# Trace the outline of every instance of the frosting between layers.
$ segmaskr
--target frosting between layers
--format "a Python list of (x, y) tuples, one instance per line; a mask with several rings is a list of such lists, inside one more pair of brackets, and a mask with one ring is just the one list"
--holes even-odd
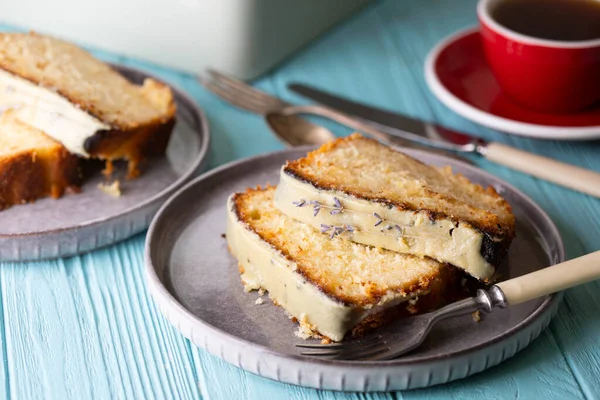
[(321, 190), (286, 173), (282, 167), (280, 181), (275, 194), (275, 206), (285, 214), (295, 219), (313, 226), (326, 234), (335, 235), (345, 235), (349, 239), (356, 242), (400, 252), (426, 256), (454, 265), (479, 279), (491, 279), (496, 269), (484, 259), (481, 253), (481, 248), (484, 234), (467, 223), (456, 223), (448, 219), (431, 220), (426, 213), (400, 210), (354, 197), (342, 192), (331, 190)]
[(82, 110), (54, 91), (37, 85), (27, 80), (0, 69), (0, 112), (9, 109), (15, 110), (16, 117), (21, 121), (42, 131), (46, 134), (59, 142), (72, 153), (87, 158), (89, 154), (84, 147), (86, 140), (101, 130), (107, 130), (111, 127)]

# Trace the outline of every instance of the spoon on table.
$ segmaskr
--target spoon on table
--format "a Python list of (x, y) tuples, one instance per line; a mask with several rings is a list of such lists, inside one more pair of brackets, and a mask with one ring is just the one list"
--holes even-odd
[[(379, 130), (345, 115), (329, 110), (319, 106), (289, 106), (277, 112), (270, 112), (265, 115), (265, 120), (270, 129), (283, 142), (292, 146), (304, 144), (312, 144), (319, 145), (336, 138), (328, 129), (297, 116), (301, 114), (309, 114), (323, 117), (360, 131), (386, 144), (425, 150), (430, 153), (435, 153), (473, 165), (472, 161), (455, 153), (423, 145), (410, 141), (402, 139), (396, 136), (384, 133)], [(293, 144), (293, 140), (298, 140), (300, 144)]]
[[(414, 142), (405, 140), (395, 136), (384, 133), (375, 128), (371, 127), (344, 115), (335, 113), (330, 114), (322, 111), (329, 111), (318, 106), (314, 107), (320, 111), (313, 111), (311, 106), (290, 106), (278, 112), (270, 112), (265, 115), (265, 121), (273, 133), (282, 141), (288, 145), (294, 146), (307, 144), (320, 145), (335, 139), (335, 137), (327, 128), (312, 123), (306, 119), (298, 116), (300, 114), (309, 114), (321, 116), (357, 130), (364, 133), (389, 145), (395, 145), (410, 148), (421, 149), (425, 149), (430, 153), (436, 153), (465, 162), (469, 164), (473, 164), (471, 161), (454, 153), (443, 150), (421, 145)], [(294, 144), (295, 140), (298, 144)]]
[(313, 123), (297, 114), (310, 114), (321, 116), (362, 132), (387, 144), (413, 148), (423, 149), (472, 164), (469, 160), (454, 153), (429, 147), (388, 134), (343, 114), (318, 106), (295, 106), (250, 86), (245, 83), (232, 78), (213, 70), (208, 70), (209, 78), (202, 78), (201, 82), (207, 89), (232, 105), (257, 114), (263, 115), (268, 126), (279, 140), (289, 147), (308, 145), (321, 145), (337, 138), (327, 128)]

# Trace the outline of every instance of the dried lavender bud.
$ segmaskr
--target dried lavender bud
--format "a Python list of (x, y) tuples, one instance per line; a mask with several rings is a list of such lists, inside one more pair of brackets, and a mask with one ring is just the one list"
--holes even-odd
[(321, 224), (321, 232), (324, 233), (331, 229), (331, 225), (323, 224)]
[(394, 228), (390, 225), (386, 225), (385, 229), (387, 230), (391, 230)]
[(379, 214), (375, 212), (374, 211), (373, 216), (375, 216), (377, 219), (382, 220), (381, 216)]
[(318, 205), (316, 205), (314, 206), (313, 217), (316, 217), (318, 214), (320, 210), (320, 206)]
[(373, 225), (376, 227), (383, 223), (383, 220), (380, 220), (378, 221)]
[(300, 201), (294, 201), (292, 202), (295, 206), (300, 207), (302, 207), (306, 205), (306, 200), (302, 199), (298, 200)]
[(343, 211), (340, 209), (335, 209), (329, 212), (331, 213), (329, 214), (333, 215), (341, 213)]
[(336, 197), (333, 198), (333, 199), (335, 207), (338, 208), (342, 208), (342, 206), (340, 200)]
[(346, 225), (348, 226), (345, 226), (345, 229), (349, 232), (354, 232), (355, 230), (356, 229), (352, 226), (350, 225)]

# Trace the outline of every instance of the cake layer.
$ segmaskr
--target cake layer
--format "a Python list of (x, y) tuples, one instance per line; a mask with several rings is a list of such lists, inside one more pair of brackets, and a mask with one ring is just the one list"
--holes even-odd
[[(449, 276), (447, 267), (430, 259), (397, 253), (351, 242), (337, 235), (324, 235), (313, 228), (281, 213), (273, 204), (275, 188), (250, 189), (245, 192), (232, 195), (228, 200), (227, 240), (231, 252), (238, 260), (241, 274), (246, 290), (265, 289), (271, 298), (292, 316), (299, 320), (305, 328), (336, 341), (342, 340), (346, 333), (366, 318), (430, 292), (442, 293)], [(416, 305), (410, 304), (414, 309), (418, 308), (419, 300)]]
[(0, 107), (4, 109), (12, 109), (18, 119), (38, 129), (62, 144), (71, 153), (84, 157), (90, 157), (84, 145), (87, 140), (101, 130), (106, 130), (110, 129), (109, 125), (101, 121), (82, 110), (54, 91), (49, 90), (1, 69), (0, 70)]
[(508, 204), (491, 188), (486, 190), (449, 170), (428, 166), (372, 140), (353, 135), (322, 147), (301, 159), (287, 163), (282, 169), (275, 199), (276, 206), (286, 215), (324, 231), (325, 234), (343, 234), (350, 240), (399, 252), (427, 256), (453, 265), (482, 280), (490, 280), (514, 236), (514, 218)]
[(130, 175), (135, 177), (138, 163), (146, 156), (163, 153), (173, 128), (176, 108), (170, 87), (151, 79), (146, 79), (142, 85), (133, 84), (109, 66), (73, 44), (34, 33), (1, 33), (0, 38), (0, 109), (12, 108), (17, 111), (19, 119), (44, 132), (59, 142), (72, 153), (82, 157), (90, 157), (108, 160), (124, 159), (129, 161)]
[(60, 197), (68, 187), (74, 187), (80, 182), (78, 159), (67, 151), (62, 145), (36, 129), (18, 120), (10, 110), (0, 114), (0, 210), (9, 206), (33, 201), (44, 196)]

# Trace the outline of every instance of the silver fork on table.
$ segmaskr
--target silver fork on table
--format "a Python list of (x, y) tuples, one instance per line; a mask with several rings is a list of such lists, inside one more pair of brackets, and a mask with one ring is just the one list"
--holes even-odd
[[(268, 126), (283, 143), (289, 146), (311, 145), (320, 145), (336, 138), (327, 128), (314, 124), (298, 114), (310, 114), (323, 117), (360, 131), (388, 144), (422, 148), (414, 143), (364, 124), (342, 113), (317, 105), (298, 106), (291, 104), (240, 81), (214, 70), (207, 70), (207, 76), (200, 79), (201, 83), (211, 92), (229, 103), (242, 109), (264, 116)], [(463, 157), (457, 157), (451, 153), (443, 151), (443, 155), (459, 158), (464, 161)]]
[(502, 308), (561, 291), (600, 278), (600, 250), (596, 252), (493, 285), (487, 290), (479, 289), (475, 297), (464, 299), (433, 312), (417, 316), (400, 319), (380, 329), (376, 333), (359, 340), (329, 344), (297, 343), (297, 347), (311, 349), (300, 352), (304, 355), (342, 359), (383, 360), (396, 358), (418, 347), (436, 323), (447, 318), (468, 314), (480, 310), (490, 312), (497, 307)]
[(481, 310), (490, 313), (495, 307), (503, 308), (507, 306), (506, 298), (500, 289), (496, 285), (488, 290), (478, 290), (477, 295), (451, 304), (433, 312), (400, 319), (378, 329), (376, 333), (362, 339), (330, 344), (310, 343), (296, 343), (297, 347), (302, 348), (301, 355), (328, 357), (339, 359), (354, 359), (377, 360), (393, 359), (413, 350), (421, 345), (434, 325), (442, 320), (475, 312)]

